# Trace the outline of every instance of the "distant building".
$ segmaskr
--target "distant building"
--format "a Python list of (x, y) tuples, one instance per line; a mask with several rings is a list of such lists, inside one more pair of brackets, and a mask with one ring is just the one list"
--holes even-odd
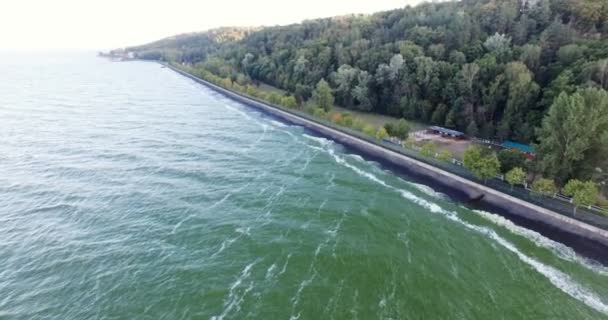
[(457, 139), (465, 139), (466, 135), (462, 132), (437, 126), (432, 126), (427, 129), (428, 133), (441, 135), (441, 136), (454, 138)]

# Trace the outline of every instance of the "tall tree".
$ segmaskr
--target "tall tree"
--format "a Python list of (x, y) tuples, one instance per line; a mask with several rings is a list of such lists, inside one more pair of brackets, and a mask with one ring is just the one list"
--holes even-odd
[(313, 92), (313, 99), (318, 107), (323, 108), (327, 113), (332, 107), (334, 102), (334, 98), (330, 87), (328, 83), (322, 78), (317, 84), (315, 89)]
[(567, 183), (563, 189), (564, 194), (571, 197), (575, 206), (573, 210), (575, 215), (578, 207), (582, 205), (590, 205), (594, 204), (597, 200), (598, 190), (597, 186), (594, 182), (590, 181), (583, 182), (576, 179), (572, 179)]
[(506, 173), (505, 177), (507, 181), (511, 186), (511, 189), (513, 189), (513, 186), (517, 184), (523, 184), (525, 183), (526, 175), (525, 171), (521, 168), (519, 167), (515, 167)]
[(542, 126), (538, 132), (540, 143), (538, 147), (539, 160), (545, 172), (550, 175), (556, 177), (557, 181), (563, 182), (572, 177), (590, 178), (596, 168), (606, 168), (608, 149), (608, 93), (601, 89), (587, 88), (570, 95), (561, 93), (552, 105), (543, 121)]

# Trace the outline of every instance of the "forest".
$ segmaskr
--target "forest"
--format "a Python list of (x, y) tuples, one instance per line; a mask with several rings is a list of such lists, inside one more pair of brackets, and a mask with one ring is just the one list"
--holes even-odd
[(533, 170), (541, 172), (561, 185), (570, 179), (593, 180), (601, 184), (607, 178), (608, 150), (608, 11), (608, 0), (463, 0), (437, 3), (428, 3), (367, 15), (351, 15), (312, 20), (285, 26), (246, 28), (223, 28), (202, 32), (175, 36), (152, 43), (126, 49), (136, 52), (139, 58), (174, 62), (229, 81), (240, 86), (267, 84), (284, 90), (292, 100), (289, 105), (300, 106), (320, 102), (319, 91), (330, 91), (329, 103), (349, 109), (388, 115), (464, 131), (471, 136), (500, 141), (511, 140), (534, 145), (538, 154)]

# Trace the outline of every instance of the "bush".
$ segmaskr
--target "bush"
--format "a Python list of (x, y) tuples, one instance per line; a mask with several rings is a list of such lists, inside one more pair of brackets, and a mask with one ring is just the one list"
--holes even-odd
[(315, 112), (318, 107), (314, 105), (310, 104), (306, 104), (304, 108), (304, 112), (308, 113), (306, 114), (314, 115)]
[(380, 127), (377, 131), (376, 133), (376, 137), (378, 140), (382, 140), (389, 137), (389, 136), (385, 128), (384, 127)]
[(435, 157), (435, 153), (436, 153), (435, 149), (436, 149), (434, 144), (431, 142), (426, 142), (422, 147), (420, 151), (420, 154), (425, 157)]
[(333, 113), (329, 115), (330, 119), (330, 121), (336, 124), (341, 124), (343, 120), (343, 118), (341, 114), (339, 113)]
[(247, 84), (245, 93), (250, 96), (255, 96), (257, 90), (254, 86), (250, 85), (248, 85)]
[(365, 123), (361, 120), (357, 118), (354, 118), (352, 126), (353, 129), (359, 131), (363, 131), (364, 127), (365, 127)]
[(480, 148), (476, 146), (473, 146), (468, 148), (465, 152), (464, 157), (464, 167), (470, 171), (476, 177), (485, 181), (490, 178), (496, 176), (500, 171), (500, 162), (497, 157), (495, 153), (488, 154), (484, 154)]
[(319, 118), (325, 118), (327, 116), (327, 112), (322, 108), (321, 108), (318, 107), (313, 109), (312, 115)]
[(369, 125), (365, 125), (362, 131), (365, 134), (369, 136), (373, 137), (376, 131), (373, 126)]
[(268, 97), (268, 101), (271, 103), (276, 105), (281, 104), (281, 98), (278, 94), (273, 92)]
[(297, 103), (296, 99), (292, 96), (286, 96), (281, 99), (281, 105), (282, 105), (288, 108), (295, 108), (297, 107)]
[(576, 179), (572, 179), (567, 183), (563, 189), (563, 193), (573, 198), (571, 199), (575, 205), (574, 212), (575, 214), (577, 207), (583, 205), (590, 205), (594, 204), (597, 200), (598, 194), (598, 190), (597, 186), (594, 182), (590, 181), (583, 182)]
[(554, 195), (557, 191), (557, 188), (553, 180), (548, 179), (544, 178), (540, 178), (536, 180), (535, 180), (532, 186), (532, 190), (533, 190), (543, 195), (550, 196)]
[(408, 148), (413, 149), (415, 145), (415, 140), (412, 138), (408, 138), (403, 144), (404, 147)]
[(513, 189), (513, 186), (517, 184), (524, 184), (526, 180), (526, 175), (525, 171), (521, 168), (519, 167), (515, 167), (507, 172), (506, 174), (506, 178), (507, 182), (511, 185), (511, 189)]
[(410, 129), (409, 125), (406, 120), (402, 118), (394, 125), (390, 125), (391, 129), (389, 132), (391, 135), (397, 137), (402, 140), (407, 138), (409, 134)]
[(351, 114), (349, 113), (342, 113), (342, 121), (340, 124), (348, 127), (352, 127), (354, 120)]
[(454, 158), (453, 157), (452, 153), (447, 150), (444, 150), (440, 152), (437, 157), (440, 161), (447, 162), (452, 162), (450, 161)]
[(225, 78), (221, 80), (221, 85), (222, 87), (230, 89), (232, 86), (232, 81), (230, 79), (226, 78)]

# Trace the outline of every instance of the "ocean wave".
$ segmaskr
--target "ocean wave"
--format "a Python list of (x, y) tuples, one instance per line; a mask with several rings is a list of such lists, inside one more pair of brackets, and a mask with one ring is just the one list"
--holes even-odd
[(274, 120), (270, 120), (270, 124), (271, 123), (277, 127), (284, 128), (288, 127), (288, 125), (284, 123)]
[(349, 154), (350, 157), (357, 160), (357, 161), (364, 162), (365, 162), (365, 159), (359, 155), (355, 154)]
[(316, 142), (322, 146), (325, 147), (330, 145), (334, 143), (330, 140), (325, 138), (312, 136), (307, 134), (303, 134), (302, 136), (308, 139)]
[(423, 193), (432, 197), (443, 199), (448, 199), (448, 197), (444, 194), (440, 192), (435, 191), (434, 189), (426, 185), (406, 181), (406, 183), (412, 186)]
[(501, 216), (484, 211), (478, 210), (472, 210), (477, 214), (483, 218), (499, 226), (503, 227), (515, 235), (521, 236), (533, 242), (536, 246), (550, 250), (560, 258), (567, 261), (577, 263), (590, 270), (596, 273), (604, 276), (608, 275), (608, 268), (579, 255), (571, 248), (563, 244), (550, 239), (537, 232), (517, 225), (508, 219)]
[(523, 262), (528, 265), (546, 278), (554, 286), (570, 296), (582, 302), (595, 310), (608, 315), (608, 305), (596, 294), (584, 286), (573, 279), (565, 273), (555, 268), (528, 256), (522, 252), (513, 244), (500, 236), (493, 230), (487, 227), (479, 226), (471, 224), (459, 218), (456, 212), (445, 210), (438, 204), (419, 197), (408, 191), (391, 186), (373, 174), (362, 170), (350, 164), (343, 158), (330, 151), (337, 163), (349, 168), (358, 174), (387, 188), (400, 193), (402, 197), (434, 213), (438, 213), (470, 230), (474, 231), (491, 239), (513, 253)]
[(236, 290), (242, 283), (245, 280), (250, 276), (252, 267), (260, 260), (257, 260), (245, 266), (245, 267), (241, 272), (239, 276), (235, 281), (230, 287), (228, 296), (224, 303), (224, 309), (220, 315), (211, 317), (212, 320), (220, 320), (224, 319), (231, 310), (235, 309), (239, 309), (242, 302), (244, 298), (253, 288), (253, 282), (250, 283), (248, 287), (243, 290), (243, 293), (239, 295)]

